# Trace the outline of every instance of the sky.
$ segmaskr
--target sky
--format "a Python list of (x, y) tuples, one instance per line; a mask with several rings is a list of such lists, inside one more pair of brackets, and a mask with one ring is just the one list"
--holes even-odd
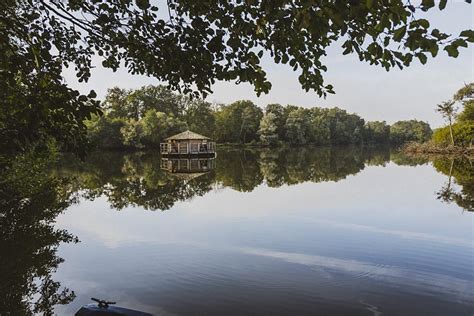
[[(459, 57), (454, 59), (447, 56), (446, 52), (441, 51), (435, 59), (429, 58), (427, 64), (423, 65), (416, 61), (409, 67), (403, 70), (393, 69), (389, 72), (377, 66), (372, 66), (367, 63), (359, 61), (356, 55), (343, 55), (337, 42), (330, 48), (324, 61), (328, 69), (324, 76), (326, 84), (332, 84), (335, 88), (336, 94), (321, 98), (314, 92), (304, 92), (298, 81), (299, 71), (295, 72), (287, 65), (276, 65), (268, 58), (264, 57), (262, 64), (273, 86), (268, 94), (257, 97), (250, 84), (237, 84), (233, 82), (218, 82), (213, 87), (213, 93), (206, 98), (209, 102), (228, 103), (243, 99), (251, 100), (262, 108), (269, 103), (291, 104), (306, 107), (338, 107), (357, 114), (368, 120), (384, 120), (391, 124), (399, 120), (416, 119), (428, 122), (433, 128), (444, 125), (443, 119), (434, 111), (437, 104), (450, 98), (465, 83), (474, 82), (474, 53), (472, 44), (467, 48), (461, 48)], [(92, 72), (92, 76), (87, 83), (78, 83), (72, 69), (65, 69), (64, 74), (66, 82), (73, 88), (85, 93), (92, 89), (96, 91), (100, 99), (104, 98), (108, 88), (116, 86), (128, 89), (133, 89), (150, 84), (161, 84), (158, 80), (150, 77), (131, 75), (124, 69), (120, 69), (116, 72), (98, 66)], [(456, 35), (463, 29), (474, 29), (474, 5), (467, 4), (460, 0), (450, 0), (445, 10), (433, 9), (421, 16), (428, 19), (433, 27), (438, 28), (442, 31)], [(96, 64), (100, 64), (100, 60), (96, 59)]]

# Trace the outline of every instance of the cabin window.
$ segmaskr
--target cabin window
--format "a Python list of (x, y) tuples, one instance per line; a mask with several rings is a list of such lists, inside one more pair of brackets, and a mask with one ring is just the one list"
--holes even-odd
[(208, 167), (208, 160), (201, 160), (200, 163), (201, 169), (207, 169)]
[(199, 160), (193, 160), (195, 159), (191, 160), (191, 170), (199, 170)]
[(171, 144), (170, 145), (170, 152), (173, 153), (178, 153), (178, 144), (174, 143), (173, 143)]
[(194, 152), (198, 152), (199, 150), (199, 144), (197, 143), (191, 143), (190, 145), (191, 149), (190, 151), (194, 153)]
[(186, 143), (180, 143), (179, 146), (179, 153), (187, 153), (188, 151), (188, 144)]

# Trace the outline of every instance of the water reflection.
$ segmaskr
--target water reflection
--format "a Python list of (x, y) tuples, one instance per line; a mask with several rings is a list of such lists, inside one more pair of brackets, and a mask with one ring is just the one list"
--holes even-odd
[[(176, 175), (179, 175), (185, 178), (195, 177), (201, 175), (214, 169), (215, 167), (215, 158), (165, 158), (161, 158), (161, 169), (167, 171)], [(194, 176), (191, 174), (195, 174)]]
[[(229, 188), (241, 192), (249, 192), (264, 184), (271, 188), (296, 185), (306, 182), (337, 182), (359, 173), (368, 166), (384, 166), (390, 163), (406, 166), (416, 166), (430, 164), (439, 172), (446, 175), (446, 184), (432, 195), (445, 203), (454, 203), (464, 210), (472, 211), (474, 204), (474, 171), (472, 160), (464, 158), (442, 158), (410, 157), (388, 148), (371, 148), (346, 147), (342, 148), (320, 148), (232, 150), (220, 150), (216, 159), (178, 160), (164, 160), (155, 152), (128, 153), (106, 152), (92, 154), (85, 162), (66, 157), (50, 170), (45, 167), (45, 162), (30, 158), (18, 161), (14, 167), (2, 173), (0, 179), (0, 281), (0, 314), (10, 313), (19, 315), (38, 314), (51, 314), (55, 305), (71, 303), (75, 296), (74, 292), (62, 286), (53, 276), (58, 267), (64, 260), (56, 254), (59, 244), (78, 242), (77, 238), (67, 231), (55, 228), (54, 223), (58, 215), (82, 198), (92, 201), (104, 196), (111, 208), (119, 210), (129, 206), (137, 206), (149, 210), (168, 210), (180, 201), (187, 201), (197, 196), (202, 196), (214, 190)], [(290, 254), (274, 250), (261, 250), (270, 245), (259, 245), (259, 250), (245, 248), (245, 253), (264, 257), (282, 258), (288, 262), (303, 259), (314, 265), (319, 264), (320, 256), (296, 256), (294, 248), (303, 247), (304, 243), (300, 243), (287, 250)], [(356, 230), (378, 234), (387, 231), (358, 225)], [(293, 225), (287, 229), (294, 234), (302, 229), (300, 223)], [(324, 232), (328, 224), (322, 223), (320, 229), (321, 238), (327, 238)], [(213, 229), (216, 239), (230, 234), (218, 235), (219, 229), (217, 224)], [(284, 225), (292, 225), (285, 218)], [(159, 262), (155, 257), (150, 262)], [(280, 235), (275, 234), (272, 242)], [(194, 231), (195, 227), (186, 231)], [(233, 248), (225, 247), (226, 251)]]
[(63, 259), (57, 256), (56, 251), (60, 244), (77, 242), (76, 237), (66, 231), (54, 227), (55, 218), (77, 200), (73, 191), (71, 191), (68, 182), (49, 176), (45, 171), (45, 162), (35, 158), (24, 157), (11, 166), (2, 170), (0, 180), (0, 315), (30, 315), (37, 314), (52, 315), (54, 306), (60, 304), (67, 304), (73, 300), (75, 296), (74, 292), (62, 287), (60, 283), (53, 279), (53, 275)]
[[(85, 163), (66, 161), (54, 172), (62, 176), (73, 176), (77, 180), (77, 190), (82, 190), (87, 198), (92, 199), (102, 195), (107, 197), (111, 207), (119, 210), (128, 206), (141, 206), (149, 210), (168, 210), (178, 201), (183, 201), (196, 196), (201, 196), (214, 189), (228, 187), (241, 192), (250, 192), (263, 183), (270, 187), (276, 188), (285, 185), (294, 185), (306, 182), (336, 182), (358, 173), (367, 166), (383, 166), (391, 161), (398, 165), (416, 166), (431, 163), (427, 157), (410, 157), (389, 148), (362, 148), (358, 147), (324, 148), (314, 148), (307, 147), (294, 149), (289, 148), (248, 150), (249, 149), (219, 150), (218, 158), (192, 159), (162, 159), (155, 152), (124, 154), (113, 152), (93, 154)], [(438, 196), (442, 201), (455, 203), (466, 210), (473, 210), (473, 172), (472, 161), (460, 158), (453, 160), (446, 158), (432, 160), (435, 169), (453, 179), (460, 192), (456, 191), (450, 180), (447, 188), (441, 188)], [(450, 169), (450, 161), (454, 162)]]
[[(442, 159), (436, 159), (432, 162), (435, 169), (444, 174), (447, 175), (448, 178), (445, 184), (437, 193), (437, 198), (445, 202), (450, 203), (454, 202), (455, 203), (462, 208), (469, 211), (474, 211), (474, 165), (472, 160), (457, 158), (446, 158)], [(459, 189), (454, 187), (454, 183), (458, 185)]]
[[(236, 314), (308, 315), (316, 310), (329, 315), (367, 315), (369, 310), (388, 315), (470, 315), (472, 308), (472, 240), (471, 214), (452, 211), (460, 208), (437, 201), (436, 193), (451, 174), (450, 188), (459, 194), (470, 181), (457, 174), (467, 167), (447, 159), (447, 168), (435, 168), (445, 160), (406, 156), (389, 148), (306, 148), (286, 149), (234, 149), (220, 150), (215, 161), (215, 168), (207, 172), (190, 173), (191, 161), (164, 163), (156, 153), (138, 153), (122, 155), (115, 153), (97, 154), (84, 164), (66, 163), (55, 172), (77, 177), (77, 190), (92, 199), (60, 218), (60, 223), (80, 236), (83, 243), (62, 253), (69, 261), (62, 278), (78, 290), (78, 297), (63, 314), (75, 310), (92, 296), (110, 292), (110, 298), (130, 307), (160, 314), (193, 315), (198, 311), (207, 315), (222, 315), (231, 310)], [(88, 257), (106, 265), (95, 264), (93, 271), (78, 268), (89, 262)], [(109, 206), (127, 209), (117, 212), (108, 210)], [(170, 210), (160, 214), (142, 210)], [(90, 219), (100, 219), (94, 226), (89, 223)]]

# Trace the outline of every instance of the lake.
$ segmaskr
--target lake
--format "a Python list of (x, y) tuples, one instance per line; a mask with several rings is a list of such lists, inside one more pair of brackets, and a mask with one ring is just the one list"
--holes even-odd
[[(286, 149), (219, 149), (215, 159), (185, 160), (162, 160), (156, 152), (130, 153), (104, 152), (93, 153), (85, 162), (66, 157), (50, 170), (55, 177), (70, 179), (62, 186), (68, 197), (62, 211), (51, 219), (48, 241), (42, 244), (45, 230), (38, 231), (33, 240), (25, 234), (18, 237), (15, 245), (48, 250), (53, 264), (47, 276), (58, 294), (66, 288), (75, 294), (53, 309), (58, 315), (71, 315), (94, 297), (116, 301), (121, 306), (164, 315), (472, 315), (474, 311), (474, 266), (473, 223), (474, 169), (473, 160), (410, 158), (393, 149), (348, 147), (330, 148), (302, 147)], [(29, 272), (28, 260), (12, 260)], [(3, 256), (11, 255), (11, 248), (3, 248)]]

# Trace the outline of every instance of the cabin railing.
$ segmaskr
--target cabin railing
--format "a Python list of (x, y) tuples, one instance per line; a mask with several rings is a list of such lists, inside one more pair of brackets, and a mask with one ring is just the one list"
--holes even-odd
[(215, 158), (194, 158), (190, 159), (182, 158), (162, 158), (160, 168), (167, 171), (176, 173), (181, 172), (206, 172), (211, 170), (215, 168)]
[(167, 154), (168, 152), (168, 143), (160, 143), (160, 153), (163, 154)]
[(160, 143), (160, 154), (190, 154), (211, 153), (215, 153), (215, 149), (216, 147), (215, 142), (196, 143), (194, 142), (188, 143), (183, 142), (179, 143)]

